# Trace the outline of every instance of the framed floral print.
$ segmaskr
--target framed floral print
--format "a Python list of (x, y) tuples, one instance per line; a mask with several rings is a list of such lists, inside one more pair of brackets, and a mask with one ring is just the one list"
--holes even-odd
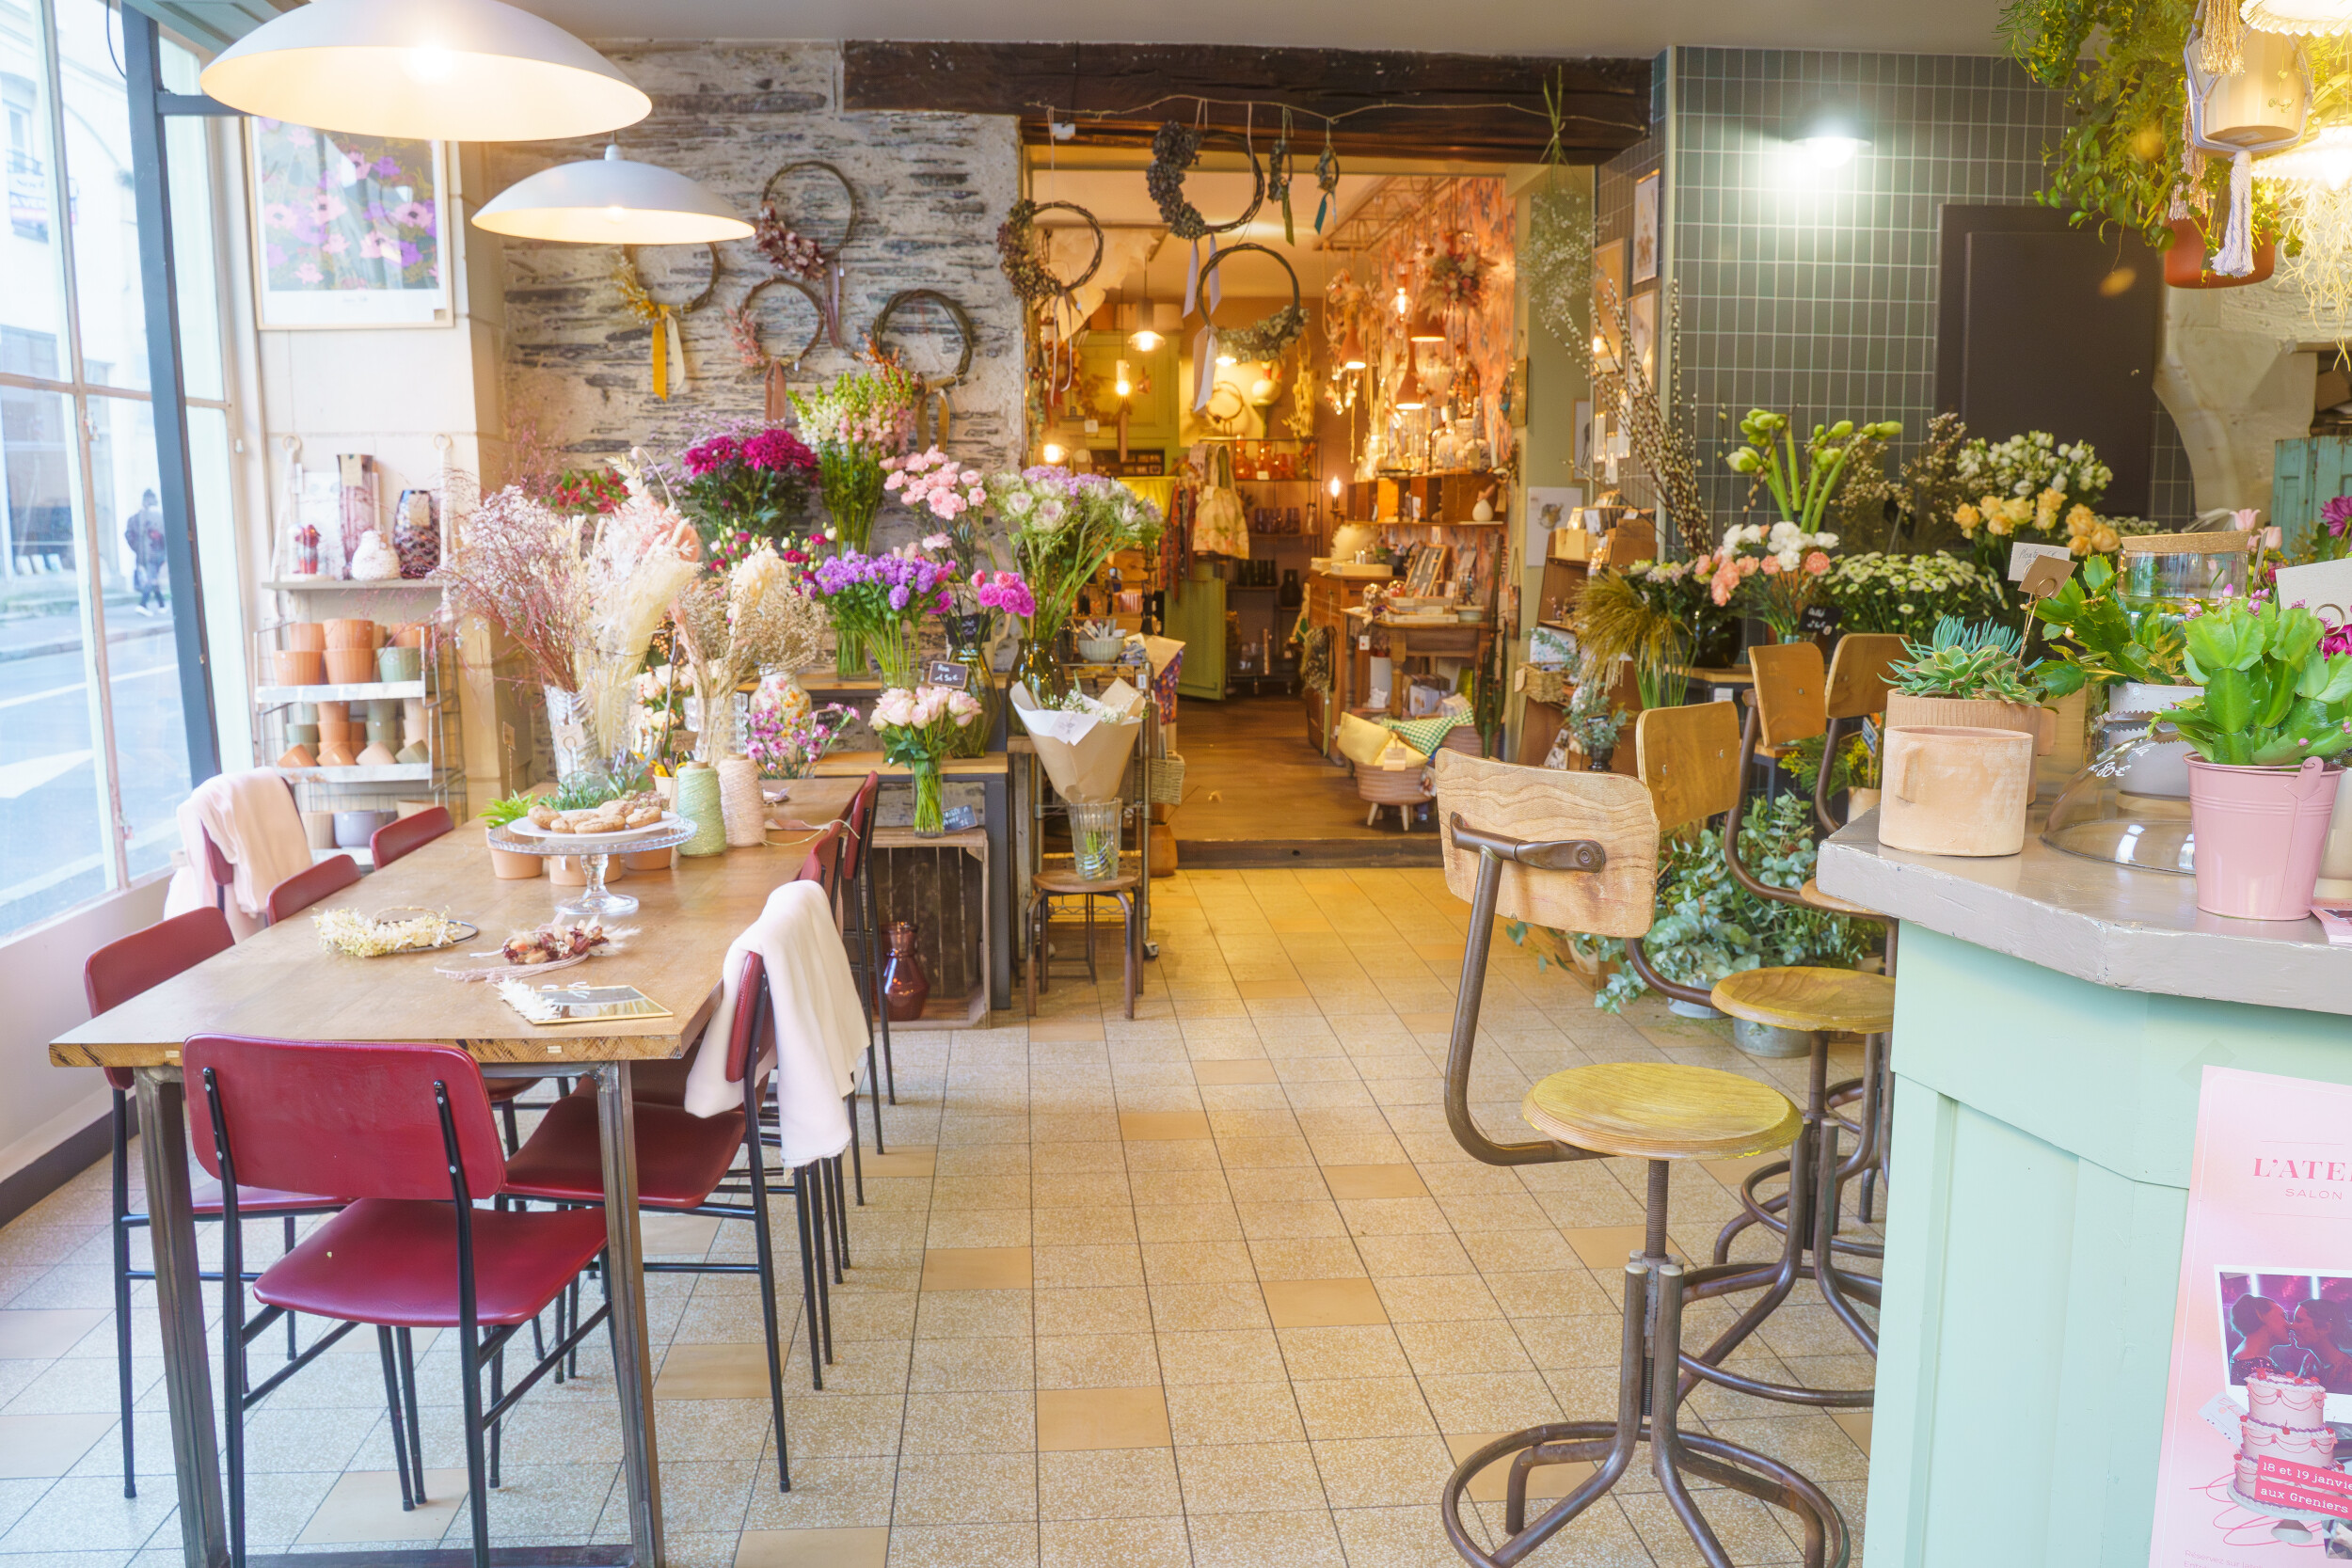
[(446, 325), (453, 324), (443, 147), (441, 143), (332, 133), (256, 117), (247, 120), (248, 182), (254, 219), (258, 325), (266, 329)]

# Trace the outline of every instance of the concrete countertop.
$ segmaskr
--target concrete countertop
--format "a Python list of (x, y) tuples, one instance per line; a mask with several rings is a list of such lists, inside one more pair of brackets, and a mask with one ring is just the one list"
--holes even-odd
[(2049, 848), (2038, 839), (2043, 808), (2037, 808), (2022, 854), (1996, 858), (1941, 857), (1883, 848), (1876, 839), (1877, 813), (1868, 813), (1822, 844), (1817, 872), (1819, 887), (1836, 896), (1968, 942), (2103, 986), (2162, 994), (2352, 1015), (2352, 947), (2329, 947), (2314, 918), (2289, 923), (2217, 917), (2196, 910), (2193, 878), (2103, 864)]

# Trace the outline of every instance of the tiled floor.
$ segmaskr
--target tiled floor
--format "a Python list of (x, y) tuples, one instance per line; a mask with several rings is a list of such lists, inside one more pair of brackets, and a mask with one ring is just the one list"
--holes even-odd
[[(824, 1393), (810, 1392), (803, 1327), (786, 1377), (793, 1491), (778, 1493), (754, 1287), (745, 1277), (658, 1275), (650, 1283), (669, 1560), (681, 1568), (1438, 1568), (1458, 1561), (1439, 1532), (1436, 1497), (1456, 1457), (1518, 1426), (1613, 1413), (1619, 1321), (1613, 1299), (1643, 1173), (1618, 1161), (1494, 1169), (1467, 1160), (1445, 1129), (1440, 1080), (1466, 913), (1434, 872), (1190, 872), (1159, 886), (1156, 961), (1133, 1022), (1110, 988), (1057, 981), (1043, 1017), (951, 1036), (899, 1037), (888, 1157), (869, 1157)], [(120, 1497), (103, 1165), (0, 1233), (0, 1559), (94, 1568), (178, 1560), (152, 1295), (136, 1321), (140, 1497)], [(255, 1550), (465, 1541), (455, 1357), (445, 1335), (421, 1366), (431, 1505), (399, 1511), (372, 1337), (358, 1333), (251, 1416)], [(1623, 1022), (1595, 1011), (1582, 986), (1497, 942), (1472, 1092), (1485, 1126), (1518, 1137), (1518, 1101), (1535, 1077), (1585, 1061), (1702, 1062), (1801, 1088), (1802, 1063), (1758, 1063), (1730, 1049), (1722, 1031), (1644, 1005)], [(534, 1388), (509, 1422), (494, 1544), (626, 1540), (609, 1363), (592, 1353), (578, 1382)], [(1859, 1532), (1868, 1424), (1708, 1390), (1685, 1421), (1775, 1454), (1823, 1482)], [(1698, 1560), (1652, 1487), (1627, 1482), (1530, 1561), (1673, 1568)], [(1833, 1385), (1867, 1381), (1871, 1368), (1820, 1307), (1790, 1306), (1767, 1323), (1742, 1359), (1753, 1371)], [(1698, 1257), (1732, 1211), (1740, 1163), (1675, 1172), (1675, 1241)], [(1706, 1501), (1740, 1564), (1796, 1561), (1797, 1544), (1762, 1507), (1713, 1491)], [(670, 1217), (647, 1221), (651, 1252), (743, 1257), (748, 1227)], [(1474, 1481), (1483, 1529), (1500, 1522), (1500, 1481)], [(1571, 1479), (1566, 1466), (1536, 1472), (1538, 1494)], [(1727, 1321), (1712, 1303), (1690, 1314), (1701, 1329)]]

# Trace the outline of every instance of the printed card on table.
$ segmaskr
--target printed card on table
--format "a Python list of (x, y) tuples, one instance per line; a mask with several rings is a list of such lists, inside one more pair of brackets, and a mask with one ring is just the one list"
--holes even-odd
[(2255, 1568), (2286, 1560), (2290, 1544), (2314, 1558), (2352, 1558), (2352, 1087), (2208, 1066), (2204, 1067), (2186, 1212), (2159, 1465), (2151, 1568)]

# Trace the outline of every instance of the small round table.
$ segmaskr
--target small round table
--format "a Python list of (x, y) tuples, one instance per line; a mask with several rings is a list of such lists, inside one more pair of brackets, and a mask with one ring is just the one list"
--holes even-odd
[(610, 892), (604, 883), (610, 855), (630, 854), (674, 848), (688, 842), (697, 830), (693, 821), (682, 819), (674, 829), (653, 831), (625, 843), (606, 843), (602, 848), (591, 851), (564, 842), (563, 835), (544, 837), (513, 834), (504, 826), (487, 831), (489, 847), (503, 852), (542, 856), (574, 856), (580, 860), (587, 880), (577, 895), (557, 905), (555, 914), (571, 920), (598, 922), (637, 912), (641, 903), (635, 897)]
[(1087, 880), (1070, 872), (1041, 870), (1031, 878), (1031, 900), (1027, 913), (1030, 928), (1027, 995), (1028, 1014), (1036, 1015), (1038, 991), (1050, 987), (1050, 971), (1044, 949), (1052, 900), (1057, 897), (1082, 897), (1086, 913), (1086, 956), (1090, 983), (1094, 981), (1093, 898), (1113, 898), (1122, 911), (1122, 975), (1125, 1017), (1134, 1018), (1140, 975), (1136, 896), (1141, 879), (1136, 871), (1124, 871), (1105, 880)]

